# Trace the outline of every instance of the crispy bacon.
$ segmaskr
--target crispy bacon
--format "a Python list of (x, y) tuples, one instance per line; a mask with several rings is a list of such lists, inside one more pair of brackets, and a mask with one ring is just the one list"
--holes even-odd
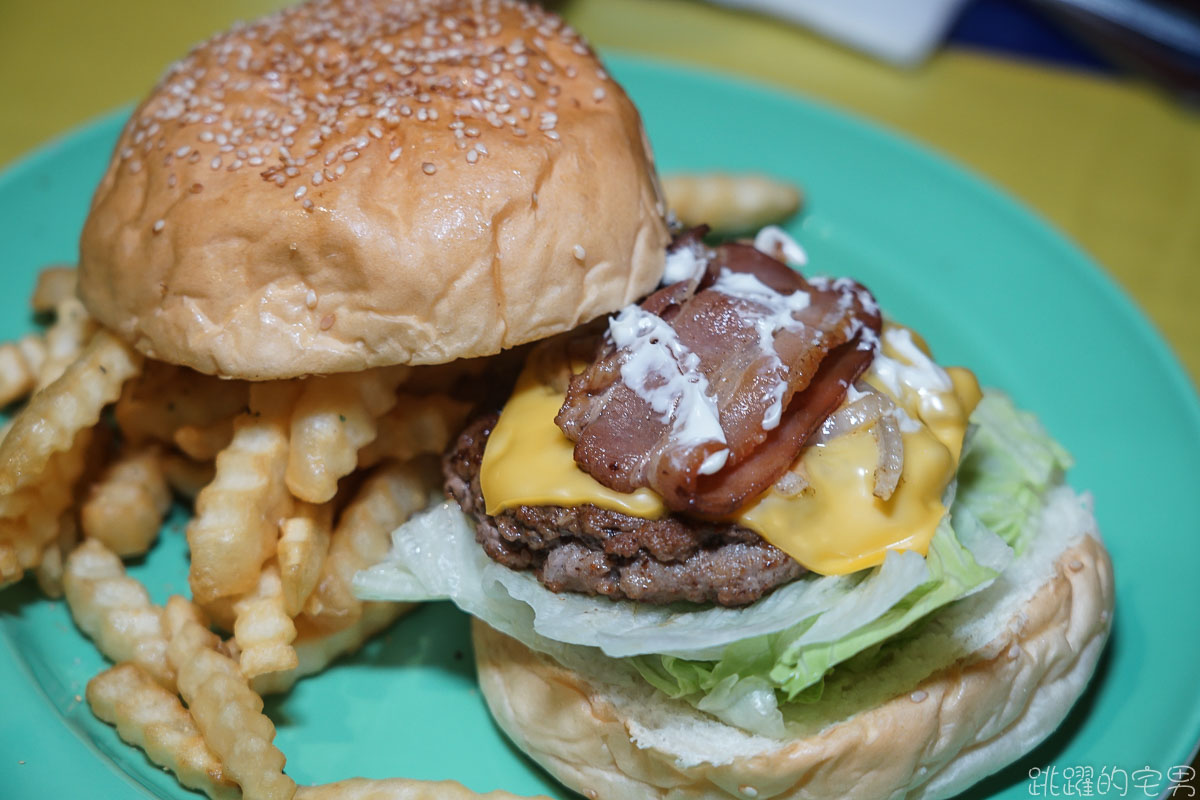
[[(604, 485), (623, 492), (647, 485), (659, 493), (672, 510), (716, 515), (730, 513), (775, 482), (786, 471), (810, 435), (842, 401), (847, 387), (870, 365), (881, 322), (873, 299), (863, 287), (849, 280), (809, 282), (791, 268), (747, 245), (729, 244), (707, 252), (709, 264), (702, 277), (667, 286), (616, 318), (592, 366), (573, 378), (556, 422), (573, 442), (576, 462)], [(700, 247), (693, 238), (675, 246)]]

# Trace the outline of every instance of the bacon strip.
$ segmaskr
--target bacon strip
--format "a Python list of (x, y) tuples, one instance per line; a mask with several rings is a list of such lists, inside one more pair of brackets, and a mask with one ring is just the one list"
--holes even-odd
[(556, 422), (575, 443), (576, 462), (601, 483), (621, 492), (647, 486), (658, 492), (671, 510), (713, 514), (729, 513), (772, 484), (787, 469), (813, 431), (842, 401), (846, 389), (871, 362), (873, 337), (881, 323), (873, 298), (864, 288), (849, 280), (810, 282), (784, 264), (746, 245), (730, 244), (709, 252), (709, 267), (701, 279), (675, 283), (650, 296), (638, 310), (626, 309), (611, 326), (594, 364), (573, 378)]

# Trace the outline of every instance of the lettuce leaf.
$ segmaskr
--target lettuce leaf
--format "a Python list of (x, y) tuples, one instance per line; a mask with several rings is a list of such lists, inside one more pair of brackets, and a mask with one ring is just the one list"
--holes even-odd
[[(671, 697), (686, 699), (728, 723), (770, 736), (783, 718), (762, 691), (768, 687), (777, 691), (777, 701), (802, 702), (819, 700), (824, 676), (832, 667), (887, 640), (936, 609), (992, 582), (1002, 564), (986, 565), (959, 541), (948, 517), (938, 527), (925, 559), (913, 552), (892, 555), (910, 557), (923, 567), (926, 579), (888, 604), (884, 612), (855, 614), (852, 606), (871, 603), (861, 595), (829, 610), (818, 619), (810, 619), (777, 634), (743, 640), (727, 647), (719, 660), (704, 662), (645, 655), (631, 660), (644, 679)], [(887, 563), (859, 586), (879, 585), (878, 594), (885, 594), (886, 572), (893, 559), (890, 554)], [(751, 702), (759, 710), (756, 716), (743, 704), (723, 703), (716, 708), (706, 708), (714, 695)], [(994, 558), (1001, 552), (991, 545), (986, 552)], [(977, 530), (978, 540), (992, 542)], [(747, 688), (737, 685), (749, 681)]]
[(1072, 463), (1070, 455), (1047, 434), (1034, 415), (1017, 409), (1006, 395), (988, 391), (970, 418), (975, 429), (968, 438), (958, 473), (958, 503), (972, 511), (982, 523), (1006, 541), (1018, 555), (1024, 550), (1033, 529), (1029, 522), (1042, 505), (1045, 492), (1053, 485), (1061, 482), (1063, 473)]

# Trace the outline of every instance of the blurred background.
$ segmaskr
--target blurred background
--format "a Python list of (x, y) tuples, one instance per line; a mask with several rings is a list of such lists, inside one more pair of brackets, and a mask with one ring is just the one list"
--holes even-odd
[[(958, 161), (1015, 195), (1079, 244), (1132, 295), (1176, 350), (1194, 382), (1200, 381), (1200, 121), (1200, 0), (713, 0), (561, 0), (550, 4), (603, 50), (619, 50), (736, 74), (808, 95), (896, 130)], [(166, 65), (194, 42), (232, 23), (278, 8), (283, 0), (107, 0), (0, 0), (0, 169), (36, 146), (97, 115), (137, 100), (150, 88)], [(1194, 796), (1194, 783), (1175, 796)]]
[[(807, 94), (903, 132), (964, 164), (1017, 196), (1085, 248), (1137, 300), (1179, 354), (1195, 384), (1200, 377), (1200, 154), (1200, 0), (712, 0), (549, 0), (552, 6), (600, 46), (736, 73)], [(239, 20), (283, 6), (283, 0), (108, 0), (0, 0), (0, 165), (100, 113), (135, 101), (149, 89), (164, 67), (194, 42)]]

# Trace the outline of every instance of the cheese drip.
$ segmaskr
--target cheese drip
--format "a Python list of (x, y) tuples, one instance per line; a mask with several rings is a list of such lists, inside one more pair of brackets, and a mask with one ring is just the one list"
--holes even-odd
[[(792, 467), (809, 485), (801, 492), (790, 496), (771, 488), (729, 519), (755, 532), (812, 571), (823, 575), (845, 574), (881, 564), (889, 550), (912, 550), (926, 554), (936, 526), (946, 511), (940, 499), (956, 471), (969, 416), (982, 395), (972, 372), (961, 368), (942, 369), (928, 359), (920, 340), (903, 327), (888, 325), (882, 337), (881, 352), (864, 379), (895, 402), (902, 417), (904, 465), (898, 487), (887, 502), (873, 496), (877, 451), (873, 435), (866, 428), (805, 449)], [(524, 505), (594, 505), (636, 517), (658, 518), (668, 513), (660, 498), (649, 488), (626, 494), (609, 489), (578, 468), (573, 459), (573, 444), (553, 422), (565, 394), (540, 381), (537, 370), (526, 366), (487, 443), (479, 476), (488, 514)]]

